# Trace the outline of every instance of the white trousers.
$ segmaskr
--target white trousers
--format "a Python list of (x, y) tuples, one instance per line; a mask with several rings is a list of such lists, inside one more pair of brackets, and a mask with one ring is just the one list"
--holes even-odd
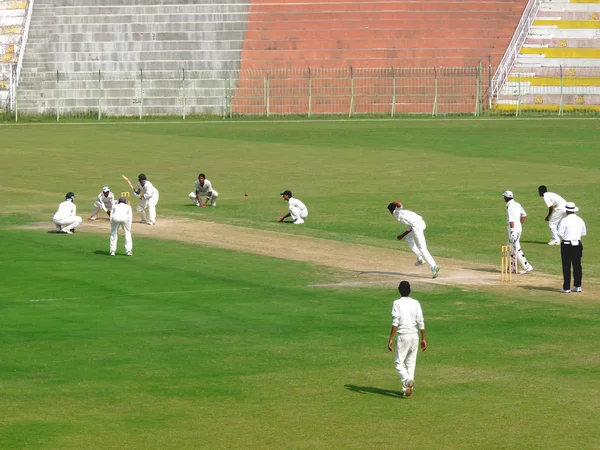
[[(207, 199), (209, 200), (209, 204), (212, 206), (216, 206), (216, 201), (219, 195), (217, 191), (213, 190), (212, 189), (212, 194), (209, 198), (207, 195)], [(197, 202), (197, 198), (196, 193), (197, 192), (193, 191), (189, 194), (190, 201), (191, 200), (195, 203)]]
[(110, 250), (110, 252), (116, 252), (117, 248), (118, 238), (118, 231), (120, 227), (124, 230), (125, 240), (125, 248), (126, 252), (131, 252), (133, 244), (132, 243), (131, 228), (128, 220), (124, 221), (111, 220)]
[(512, 271), (516, 273), (517, 267), (517, 260), (520, 262), (524, 269), (529, 269), (531, 266), (527, 260), (521, 248), (520, 239), (522, 233), (517, 233), (517, 238), (514, 242), (510, 242), (510, 228), (509, 231), (509, 240), (507, 245), (512, 246), (513, 257), (512, 260)]
[(552, 241), (560, 243), (562, 238), (559, 237), (557, 229), (560, 222), (566, 215), (565, 210), (555, 209), (549, 219), (549, 223), (548, 223), (552, 239)]
[[(156, 205), (159, 199), (159, 195), (158, 191), (154, 197), (148, 198), (144, 197), (136, 208), (137, 211), (141, 213), (142, 222), (143, 221), (154, 224), (156, 221)], [(147, 219), (145, 211), (146, 207), (148, 210), (148, 217)]]
[(419, 336), (417, 332), (413, 334), (397, 334), (396, 339), (394, 364), (400, 376), (403, 387), (406, 388), (409, 381), (414, 379), (419, 343)]
[(56, 226), (56, 231), (71, 231), (82, 223), (82, 218), (79, 216), (72, 216), (67, 218), (58, 220), (53, 218), (53, 222)]
[(428, 251), (424, 234), (424, 231), (426, 227), (425, 223), (423, 221), (422, 227), (415, 227), (413, 226), (412, 230), (405, 238), (410, 250), (416, 255), (419, 260), (424, 259), (431, 268), (432, 270), (436, 265), (435, 261), (432, 256)]
[(92, 218), (96, 218), (97, 215), (100, 209), (102, 209), (102, 205), (101, 202), (97, 201), (94, 204), (94, 206), (91, 215)]
[(300, 208), (294, 207), (289, 207), (289, 212), (292, 219), (295, 224), (300, 224), (304, 223), (304, 219), (308, 216), (308, 212), (307, 209)]

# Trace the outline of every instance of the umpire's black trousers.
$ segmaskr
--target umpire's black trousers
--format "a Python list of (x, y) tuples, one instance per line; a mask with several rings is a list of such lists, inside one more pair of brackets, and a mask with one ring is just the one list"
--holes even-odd
[(573, 246), (570, 241), (563, 241), (561, 244), (561, 254), (563, 273), (563, 290), (570, 290), (571, 280), (571, 264), (573, 268), (574, 287), (577, 288), (582, 286), (582, 268), (581, 261), (583, 249), (582, 243), (580, 240), (578, 245)]

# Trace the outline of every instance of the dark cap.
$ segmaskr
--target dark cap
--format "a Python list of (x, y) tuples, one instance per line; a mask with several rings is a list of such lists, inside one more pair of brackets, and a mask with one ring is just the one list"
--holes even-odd
[(73, 199), (75, 198), (75, 194), (71, 191), (66, 194), (65, 199)]
[(401, 281), (398, 288), (399, 291), (402, 296), (407, 296), (409, 295), (411, 291), (410, 284), (408, 281)]
[(389, 203), (387, 206), (387, 208), (391, 214), (393, 214), (396, 208), (396, 205), (393, 203)]
[(292, 192), (290, 190), (286, 190), (279, 194), (283, 196), (286, 195), (290, 197), (292, 197)]
[(147, 180), (147, 179), (146, 175), (142, 173), (143, 174), (138, 175), (138, 180)]
[(118, 201), (118, 203), (127, 203), (127, 201), (125, 197), (120, 197)]

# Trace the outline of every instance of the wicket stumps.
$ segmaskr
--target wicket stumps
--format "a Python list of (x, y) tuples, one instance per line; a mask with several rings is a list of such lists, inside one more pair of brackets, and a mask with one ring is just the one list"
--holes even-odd
[(501, 246), (501, 281), (512, 281), (513, 265), (513, 246)]
[(122, 197), (126, 198), (127, 204), (130, 205), (130, 193), (128, 192), (121, 192), (120, 197)]

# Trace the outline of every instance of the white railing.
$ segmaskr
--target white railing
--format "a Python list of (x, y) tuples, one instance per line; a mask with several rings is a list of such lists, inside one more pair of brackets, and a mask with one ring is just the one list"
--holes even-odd
[[(15, 83), (15, 87), (18, 86), (21, 69), (26, 47), (33, 9), (34, 5), (34, 0), (29, 0), (27, 15), (25, 23), (22, 41), (20, 51), (17, 58), (18, 58), (16, 71), (14, 83)], [(16, 91), (16, 89), (13, 90)]]
[(529, 0), (514, 33), (510, 43), (492, 79), (491, 88), (490, 103), (497, 96), (508, 77), (509, 73), (512, 68), (524, 42), (538, 13), (542, 0)]

